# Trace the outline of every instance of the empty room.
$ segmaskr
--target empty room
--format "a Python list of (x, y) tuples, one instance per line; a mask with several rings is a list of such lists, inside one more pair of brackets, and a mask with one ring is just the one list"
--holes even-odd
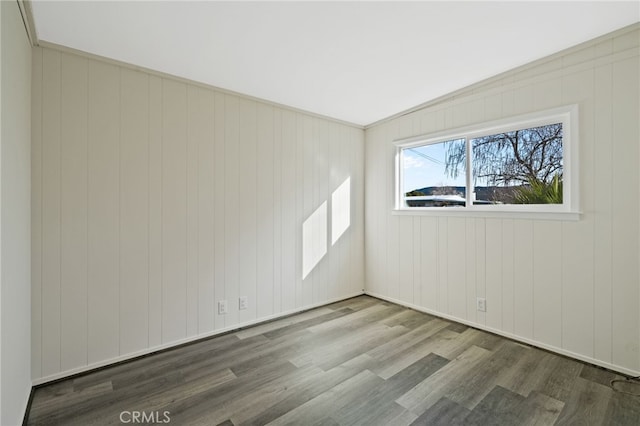
[(416, 1), (412, 2), (86, 1), (2, 0), (0, 6), (0, 425), (195, 425), (640, 425), (640, 4), (636, 1)]

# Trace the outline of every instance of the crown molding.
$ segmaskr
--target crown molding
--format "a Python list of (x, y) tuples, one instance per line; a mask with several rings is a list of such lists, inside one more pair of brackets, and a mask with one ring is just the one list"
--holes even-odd
[(32, 46), (38, 46), (39, 42), (36, 30), (31, 4), (31, 0), (16, 0), (21, 14), (27, 35), (28, 39)]

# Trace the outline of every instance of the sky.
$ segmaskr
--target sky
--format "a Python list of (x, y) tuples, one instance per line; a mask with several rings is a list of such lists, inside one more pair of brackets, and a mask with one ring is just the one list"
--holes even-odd
[(448, 176), (445, 172), (445, 143), (438, 143), (403, 150), (403, 179), (405, 193), (413, 190), (431, 186), (465, 186), (465, 175), (463, 169), (455, 179)]

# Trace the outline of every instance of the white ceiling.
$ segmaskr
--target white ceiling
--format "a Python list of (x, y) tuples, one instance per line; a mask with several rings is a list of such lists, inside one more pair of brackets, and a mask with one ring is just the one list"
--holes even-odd
[(184, 1), (94, 2), (82, 1), (64, 2), (35, 0), (32, 7), (38, 39), (163, 72), (361, 125), (366, 125), (502, 72), (636, 22), (640, 21), (640, 1), (612, 2), (513, 2), (198, 2)]

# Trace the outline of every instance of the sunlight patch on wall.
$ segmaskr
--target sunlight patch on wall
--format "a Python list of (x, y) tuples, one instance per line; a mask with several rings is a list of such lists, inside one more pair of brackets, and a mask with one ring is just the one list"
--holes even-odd
[(305, 279), (308, 275), (327, 252), (327, 202), (325, 201), (316, 209), (312, 215), (307, 218), (303, 224), (303, 251), (302, 278)]
[(332, 219), (332, 244), (333, 246), (342, 235), (350, 226), (350, 176), (333, 192), (331, 199), (332, 207), (332, 211), (331, 215)]

